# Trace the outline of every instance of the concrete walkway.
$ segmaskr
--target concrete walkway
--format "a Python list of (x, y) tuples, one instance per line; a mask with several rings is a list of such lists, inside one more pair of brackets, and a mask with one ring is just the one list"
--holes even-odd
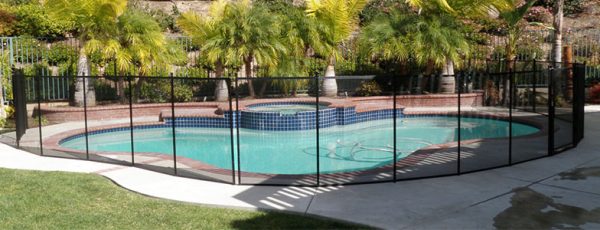
[(252, 186), (235, 186), (176, 177), (136, 168), (86, 161), (41, 157), (0, 144), (0, 167), (18, 169), (96, 173), (107, 177), (126, 188), (147, 195), (174, 200), (204, 204), (239, 208), (284, 210), (341, 219), (387, 229), (466, 229), (521, 228), (536, 229), (577, 227), (587, 229), (600, 229), (600, 141), (600, 107), (588, 107), (586, 117), (586, 137), (577, 148), (556, 156), (509, 167), (458, 176), (390, 183), (316, 188)]

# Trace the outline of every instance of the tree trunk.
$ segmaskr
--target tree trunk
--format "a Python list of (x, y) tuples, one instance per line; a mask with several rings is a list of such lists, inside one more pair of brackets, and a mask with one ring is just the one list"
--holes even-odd
[[(510, 79), (511, 75), (510, 74), (506, 74), (501, 76), (505, 78), (501, 80), (503, 81), (502, 86), (503, 86), (502, 91), (502, 95), (501, 104), (505, 106), (508, 106), (510, 101), (509, 98), (511, 85), (510, 83)], [(515, 67), (516, 61), (516, 56), (511, 56), (507, 59), (506, 66), (506, 73), (511, 73), (512, 71), (516, 71), (516, 65)]]
[(255, 89), (254, 91), (253, 81), (249, 78), (252, 78), (252, 68), (253, 56), (251, 53), (244, 61), (245, 71), (245, 75), (248, 80), (248, 87), (249, 95), (251, 98), (255, 98), (256, 96)]
[(95, 106), (96, 102), (94, 84), (94, 80), (91, 78), (86, 78), (85, 81), (86, 84), (84, 86), (84, 80), (83, 76), (90, 76), (90, 71), (89, 64), (87, 56), (84, 52), (80, 52), (80, 53), (77, 65), (77, 77), (75, 81), (75, 89), (73, 105), (79, 107), (84, 107), (84, 97), (83, 93), (85, 88), (87, 102), (87, 106)]
[[(553, 44), (554, 66), (557, 70), (553, 72), (554, 74), (553, 78), (558, 79), (562, 71), (559, 69), (562, 68), (561, 62), (563, 58), (562, 49), (562, 34), (563, 20), (564, 0), (555, 0), (553, 8), (553, 16), (554, 14), (553, 26), (555, 35)], [(556, 80), (554, 86), (555, 92), (559, 93), (561, 89), (563, 84), (561, 80)], [(558, 98), (548, 98), (551, 100), (555, 100)]]
[(455, 88), (456, 88), (455, 78), (454, 74), (454, 64), (452, 60), (448, 59), (447, 59), (443, 67), (439, 84), (439, 91), (440, 93), (451, 94), (456, 92)]
[(565, 64), (565, 68), (567, 68), (567, 83), (566, 81), (567, 86), (566, 89), (567, 89), (565, 97), (567, 100), (571, 100), (573, 95), (573, 65), (573, 53), (571, 45), (565, 45), (563, 51), (563, 61), (561, 61)]
[(263, 98), (267, 88), (267, 86), (269, 82), (268, 80), (264, 80), (262, 83), (258, 93), (259, 97)]
[[(423, 79), (420, 86), (421, 87), (421, 91), (434, 92), (433, 83), (430, 81), (433, 81), (433, 74), (435, 67), (435, 65), (433, 61), (429, 60), (426, 65), (426, 67), (422, 75), (423, 75)], [(428, 86), (432, 85), (431, 86), (431, 87)]]
[(331, 57), (325, 73), (325, 78), (323, 81), (322, 91), (322, 95), (328, 97), (336, 97), (338, 92), (338, 88), (337, 83), (335, 78), (336, 74), (335, 73), (334, 59), (335, 58)]
[(564, 0), (556, 0), (553, 9), (554, 18), (553, 23), (554, 33), (555, 31), (553, 50), (555, 66), (556, 68), (560, 68), (560, 63), (562, 60), (562, 34), (563, 20)]
[(142, 86), (146, 78), (140, 77), (135, 84), (135, 87), (133, 97), (133, 103), (138, 103), (141, 95)]
[[(227, 85), (225, 80), (220, 80), (216, 82), (215, 95), (215, 101), (227, 101), (229, 96), (228, 86)], [(222, 78), (223, 76), (224, 70), (223, 66), (221, 62), (217, 62), (215, 72), (216, 77), (218, 78)]]
[(119, 101), (123, 104), (125, 104), (127, 101), (126, 94), (125, 96), (124, 78), (120, 76), (117, 82), (117, 94), (119, 98)]

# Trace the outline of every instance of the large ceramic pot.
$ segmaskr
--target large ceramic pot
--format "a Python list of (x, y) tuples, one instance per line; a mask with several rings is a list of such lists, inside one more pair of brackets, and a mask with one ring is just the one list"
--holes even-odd
[(456, 93), (456, 85), (454, 71), (454, 66), (452, 61), (447, 59), (446, 63), (443, 68), (439, 83), (439, 93), (447, 94), (451, 94)]
[(328, 97), (336, 97), (337, 95), (338, 90), (337, 83), (335, 77), (335, 70), (333, 65), (328, 65), (325, 74), (325, 79), (323, 80), (322, 91), (322, 95)]

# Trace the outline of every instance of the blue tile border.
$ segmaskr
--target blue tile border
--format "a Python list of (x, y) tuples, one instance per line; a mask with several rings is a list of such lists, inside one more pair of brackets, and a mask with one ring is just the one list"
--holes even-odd
[[(179, 117), (175, 118), (175, 125), (181, 127), (198, 127), (221, 128), (230, 128), (229, 118), (233, 114), (233, 127), (237, 127), (238, 121), (241, 128), (260, 130), (279, 131), (288, 131), (316, 129), (316, 107), (314, 111), (304, 111), (293, 114), (283, 114), (276, 112), (272, 112), (250, 111), (246, 110), (230, 112), (226, 112), (222, 118), (204, 117)], [(355, 107), (345, 107), (343, 108), (325, 108), (319, 110), (319, 127), (324, 128), (339, 125), (348, 125), (368, 121), (393, 118), (395, 110), (391, 109), (377, 110), (357, 113)], [(274, 105), (289, 104), (291, 105), (304, 104), (314, 105), (314, 103), (303, 103), (276, 102), (257, 104), (248, 107), (257, 107), (267, 105)], [(396, 110), (398, 118), (403, 117), (403, 109), (401, 108)], [(165, 124), (170, 126), (173, 122), (172, 118), (165, 118)]]

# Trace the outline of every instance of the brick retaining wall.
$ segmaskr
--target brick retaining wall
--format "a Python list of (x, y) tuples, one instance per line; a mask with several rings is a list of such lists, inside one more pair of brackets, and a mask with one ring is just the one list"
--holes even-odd
[[(432, 94), (430, 95), (401, 95), (397, 96), (397, 105), (403, 107), (417, 107), (458, 106), (457, 94)], [(82, 121), (84, 118), (84, 109), (75, 107), (51, 107), (42, 105), (41, 113), (47, 119), (49, 123), (61, 123), (73, 121)], [(128, 118), (130, 113), (128, 105), (110, 105), (104, 106), (88, 107), (87, 112), (88, 120), (111, 120)], [(334, 99), (322, 98), (323, 102), (331, 101), (331, 107), (351, 107), (353, 106), (366, 107), (364, 104), (376, 102), (387, 103), (392, 103), (392, 97), (386, 96), (380, 96), (378, 97), (368, 97), (341, 99)], [(170, 103), (162, 103), (158, 104), (137, 104), (133, 105), (133, 117), (152, 116), (156, 116), (158, 122), (158, 117), (163, 110), (170, 110)], [(228, 102), (195, 102), (193, 103), (176, 103), (176, 109), (187, 109), (214, 108), (215, 112), (219, 108), (228, 108)], [(483, 93), (471, 93), (461, 95), (461, 105), (470, 107), (480, 105), (483, 100)], [(288, 99), (270, 99), (246, 100), (240, 101), (241, 105), (246, 105), (254, 103), (262, 103), (266, 101), (293, 101), (297, 99), (290, 98)], [(37, 114), (36, 110), (33, 114)]]

